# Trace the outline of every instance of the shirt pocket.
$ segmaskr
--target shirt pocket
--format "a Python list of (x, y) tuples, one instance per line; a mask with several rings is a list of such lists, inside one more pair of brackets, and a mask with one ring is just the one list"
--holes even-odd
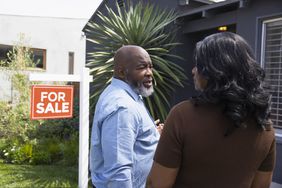
[(153, 120), (148, 116), (147, 117), (143, 117), (143, 119), (142, 119), (140, 127), (141, 131), (140, 131), (143, 136), (148, 136), (155, 135), (156, 131), (156, 127)]
[(151, 128), (156, 128), (151, 124), (143, 124), (141, 127), (141, 131), (140, 131), (142, 136), (147, 137), (145, 136), (149, 136), (153, 134), (154, 134), (153, 129)]
[(145, 147), (146, 145), (150, 146), (156, 142), (157, 139), (158, 141), (158, 134), (157, 130), (155, 126), (151, 124), (143, 124), (140, 128), (137, 140), (140, 141)]

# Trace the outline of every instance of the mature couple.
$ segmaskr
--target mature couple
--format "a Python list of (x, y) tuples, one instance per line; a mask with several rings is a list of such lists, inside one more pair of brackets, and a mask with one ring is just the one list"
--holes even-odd
[(164, 130), (162, 124), (156, 125), (144, 105), (142, 97), (147, 97), (153, 93), (152, 63), (149, 54), (141, 47), (132, 45), (124, 46), (117, 51), (114, 58), (114, 74), (111, 84), (104, 90), (99, 99), (95, 111), (91, 139), (90, 166), (92, 183), (98, 188), (139, 188), (148, 187), (163, 188), (167, 187), (200, 188), (265, 188), (269, 187), (271, 181), (275, 158), (275, 140), (274, 133), (269, 116), (269, 96), (262, 87), (264, 75), (263, 71), (255, 61), (253, 53), (246, 41), (238, 35), (227, 32), (212, 35), (197, 43), (194, 55), (195, 65), (192, 71), (195, 87), (200, 92), (198, 96), (175, 106), (170, 112), (166, 120)]

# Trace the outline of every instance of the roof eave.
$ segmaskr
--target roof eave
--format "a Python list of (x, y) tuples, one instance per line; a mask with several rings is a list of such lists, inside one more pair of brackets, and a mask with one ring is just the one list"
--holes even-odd
[(178, 16), (178, 19), (183, 18), (187, 19), (188, 18), (195, 19), (205, 18), (211, 16), (213, 13), (218, 12), (224, 11), (224, 8), (231, 7), (230, 10), (233, 10), (246, 7), (249, 0), (229, 0), (227, 1), (221, 2), (213, 4), (201, 6), (201, 7), (186, 11)]

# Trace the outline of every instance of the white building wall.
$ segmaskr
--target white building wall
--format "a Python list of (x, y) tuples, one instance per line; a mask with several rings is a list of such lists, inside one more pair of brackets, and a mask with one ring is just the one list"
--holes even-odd
[(12, 84), (10, 74), (10, 72), (6, 71), (4, 71), (0, 69), (0, 100), (7, 101), (12, 101), (12, 94), (13, 96)]
[[(0, 15), (0, 44), (12, 46), (20, 42), (20, 35), (23, 34), (27, 45), (31, 48), (46, 49), (46, 70), (42, 71), (51, 74), (68, 74), (69, 66), (69, 52), (74, 52), (74, 74), (80, 74), (81, 68), (85, 66), (86, 39), (82, 32), (82, 30), (88, 20), (86, 19), (59, 18), (47, 17), (20, 16), (12, 15)], [(10, 73), (0, 68), (0, 101), (14, 101), (13, 97), (16, 92), (13, 88), (10, 78)]]
[(16, 16), (14, 15), (0, 15), (0, 44), (9, 45), (15, 45), (15, 43), (19, 41), (19, 37), (20, 33), (24, 34), (26, 40), (28, 40), (28, 44), (31, 48), (35, 48), (46, 49), (46, 72), (49, 73), (68, 74), (68, 68), (69, 60), (68, 53), (70, 52), (74, 52), (74, 74), (79, 74), (81, 67), (85, 65), (85, 44), (86, 46), (85, 38), (83, 35), (82, 30), (88, 19), (55, 18), (49, 17)]

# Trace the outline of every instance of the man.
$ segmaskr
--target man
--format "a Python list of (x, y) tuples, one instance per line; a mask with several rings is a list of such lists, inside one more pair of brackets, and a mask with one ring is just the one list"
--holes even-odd
[(99, 99), (95, 111), (91, 139), (90, 164), (92, 183), (98, 188), (140, 188), (145, 187), (146, 179), (152, 164), (153, 157), (156, 146), (159, 139), (159, 134), (157, 129), (143, 102), (142, 97), (150, 96), (153, 92), (152, 62), (148, 53), (142, 47), (131, 45), (120, 47), (116, 53), (114, 60), (114, 74), (111, 84), (104, 90)]

